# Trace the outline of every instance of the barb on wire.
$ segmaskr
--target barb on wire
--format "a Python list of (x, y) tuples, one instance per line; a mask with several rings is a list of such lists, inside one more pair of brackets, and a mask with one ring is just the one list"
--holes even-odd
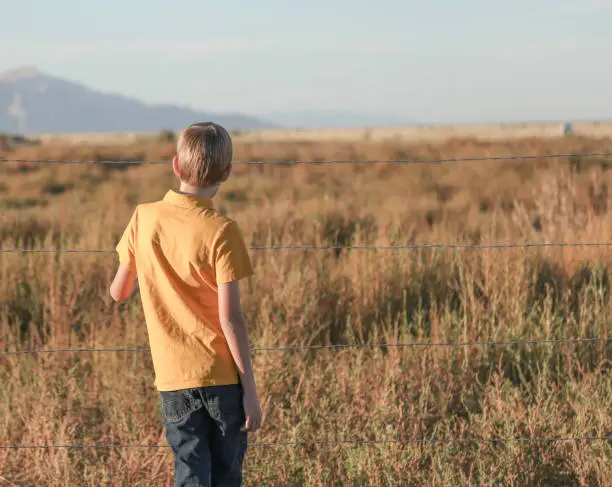
[[(296, 447), (319, 446), (371, 446), (392, 444), (399, 445), (441, 445), (445, 444), (512, 443), (543, 443), (566, 442), (581, 442), (612, 441), (612, 436), (558, 437), (523, 437), (489, 438), (452, 438), (430, 439), (413, 439), (401, 440), (397, 439), (385, 440), (327, 440), (256, 442), (249, 445), (251, 447)], [(39, 450), (64, 449), (116, 449), (120, 448), (145, 449), (168, 449), (169, 445), (157, 444), (57, 444), (41, 445), (0, 445), (0, 450), (30, 450), (35, 449)]]
[[(348, 245), (344, 246), (340, 245), (289, 245), (267, 246), (253, 246), (249, 249), (253, 251), (276, 250), (408, 250), (431, 249), (499, 249), (522, 248), (552, 248), (575, 247), (603, 247), (612, 246), (612, 242), (560, 242), (558, 243), (509, 243), (487, 244), (419, 244), (397, 245)], [(11, 248), (5, 249), (0, 247), (0, 253), (114, 253), (115, 249), (63, 249), (61, 248), (51, 249)]]
[[(612, 157), (612, 152), (603, 152), (599, 153), (570, 153), (527, 155), (510, 155), (488, 156), (457, 158), (423, 159), (389, 159), (367, 160), (336, 160), (320, 161), (306, 160), (244, 161), (234, 161), (233, 164), (244, 165), (288, 165), (309, 164), (313, 165), (340, 164), (374, 164), (378, 163), (401, 164), (408, 164), (427, 163), (434, 164), (460, 162), (519, 160), (545, 159), (571, 157), (592, 158), (601, 158)], [(0, 163), (53, 163), (66, 164), (105, 165), (131, 165), (154, 164), (170, 164), (172, 161), (165, 161), (129, 160), (125, 161), (117, 160), (69, 160), (47, 159), (0, 159)]]
[[(595, 337), (590, 338), (546, 339), (534, 339), (503, 341), (457, 342), (423, 343), (389, 343), (371, 344), (367, 343), (293, 346), (265, 347), (257, 347), (251, 348), (251, 352), (294, 351), (325, 350), (341, 349), (376, 348), (439, 348), (481, 346), (504, 346), (538, 344), (590, 343), (612, 341), (612, 337)], [(0, 352), (0, 356), (42, 354), (91, 352), (95, 353), (106, 352), (149, 352), (151, 348), (128, 348), (116, 347), (114, 348), (72, 348), (50, 349), (38, 349)]]

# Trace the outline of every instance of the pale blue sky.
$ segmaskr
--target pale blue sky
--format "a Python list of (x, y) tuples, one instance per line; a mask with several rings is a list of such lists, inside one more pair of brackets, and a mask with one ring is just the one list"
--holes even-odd
[(72, 0), (0, 0), (0, 71), (31, 64), (45, 72), (82, 82), (102, 91), (117, 92), (149, 102), (169, 102), (203, 109), (264, 115), (269, 112), (308, 109), (344, 109), (395, 113), (429, 123), (612, 117), (612, 0), (228, 0), (222, 1), (180, 0), (175, 8), (169, 0), (107, 0), (101, 3)]

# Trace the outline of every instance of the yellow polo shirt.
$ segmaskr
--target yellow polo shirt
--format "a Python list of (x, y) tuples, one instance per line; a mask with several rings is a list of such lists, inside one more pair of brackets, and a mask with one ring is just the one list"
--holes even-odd
[(132, 268), (137, 272), (141, 297), (150, 344), (155, 374), (155, 385), (160, 392), (216, 385), (229, 385), (238, 383), (237, 371), (219, 321), (217, 285), (249, 277), (254, 273), (241, 230), (234, 221), (216, 213), (210, 199), (170, 190), (161, 201), (138, 205), (116, 249), (121, 265)]

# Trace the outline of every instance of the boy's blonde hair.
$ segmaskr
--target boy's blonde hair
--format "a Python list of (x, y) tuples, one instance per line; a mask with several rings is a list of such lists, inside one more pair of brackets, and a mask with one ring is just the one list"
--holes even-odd
[(233, 154), (232, 140), (227, 130), (221, 126), (212, 122), (194, 124), (186, 128), (181, 134), (177, 143), (178, 164), (181, 175), (181, 181), (199, 187), (208, 187), (216, 185), (222, 181), (224, 172), (229, 166), (232, 160)]

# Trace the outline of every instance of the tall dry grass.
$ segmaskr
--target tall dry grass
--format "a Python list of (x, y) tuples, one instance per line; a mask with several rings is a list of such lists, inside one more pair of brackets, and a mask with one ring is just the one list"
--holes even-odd
[[(242, 287), (253, 347), (363, 343), (428, 343), (610, 336), (611, 251), (607, 247), (554, 249), (283, 251), (253, 251), (256, 276)], [(584, 437), (609, 435), (612, 430), (610, 363), (612, 344), (591, 343), (421, 348), (383, 348), (255, 353), (255, 369), (266, 415), (266, 428), (250, 438), (253, 443), (305, 441)], [(612, 216), (608, 189), (612, 160), (567, 158), (558, 160), (395, 166), (238, 166), (216, 201), (218, 209), (239, 221), (250, 244), (374, 244), (532, 242), (610, 242)], [(609, 486), (612, 470), (610, 442), (530, 442), (345, 445), (251, 446), (245, 465), (245, 485), (398, 485), (431, 486), (482, 485)], [(164, 444), (157, 393), (152, 388), (152, 369), (148, 353), (111, 352), (0, 356), (0, 444)], [(138, 297), (117, 306), (106, 292), (117, 260), (109, 254), (0, 254), (0, 349), (5, 350), (70, 347), (147, 347), (146, 331)], [(111, 167), (67, 165), (7, 164), (0, 166), (1, 247), (112, 249), (137, 203), (159, 199), (174, 182), (167, 166)], [(171, 485), (172, 465), (168, 449), (109, 448), (99, 449), (0, 450), (0, 485)], [(236, 144), (237, 159), (364, 159), (425, 158), (611, 150), (612, 142), (570, 138), (550, 141), (530, 140), (491, 143), (457, 139), (436, 145), (389, 142), (334, 143)], [(39, 146), (12, 153), (10, 157), (76, 159), (161, 159), (173, 154), (169, 143), (119, 147)]]

